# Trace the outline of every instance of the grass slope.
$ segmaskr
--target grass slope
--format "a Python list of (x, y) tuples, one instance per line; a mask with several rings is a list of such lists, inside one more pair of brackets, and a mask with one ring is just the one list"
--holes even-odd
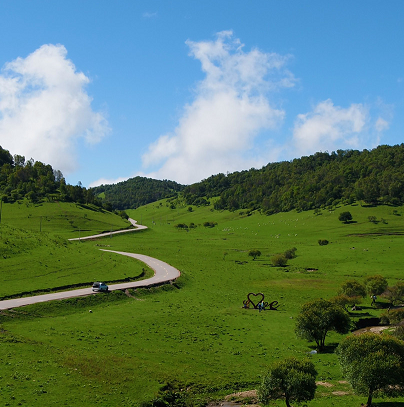
[[(308, 343), (294, 336), (294, 320), (302, 303), (314, 298), (334, 296), (341, 283), (352, 276), (360, 280), (369, 275), (384, 274), (391, 285), (402, 277), (401, 265), (404, 259), (402, 248), (404, 228), (401, 207), (394, 215), (391, 207), (366, 208), (358, 206), (341, 207), (332, 212), (326, 211), (317, 216), (312, 212), (290, 212), (268, 216), (223, 212), (213, 212), (208, 208), (177, 207), (171, 210), (164, 200), (129, 212), (131, 217), (150, 227), (146, 231), (106, 239), (111, 249), (136, 252), (156, 257), (180, 269), (182, 274), (176, 285), (134, 292), (135, 299), (119, 293), (26, 307), (2, 314), (0, 389), (5, 405), (55, 405), (107, 406), (116, 405), (136, 406), (157, 396), (158, 390), (167, 382), (187, 390), (190, 405), (200, 405), (208, 398), (220, 398), (234, 391), (255, 388), (272, 361), (292, 355), (303, 357), (312, 349)], [(318, 379), (328, 382), (332, 387), (319, 386), (316, 397), (310, 406), (356, 406), (365, 400), (354, 395), (341, 376), (332, 345), (338, 343), (340, 336), (332, 333), (327, 340), (331, 353), (312, 355), (313, 360), (319, 373)], [(279, 310), (261, 312), (241, 309), (242, 303), (249, 292), (263, 292), (267, 300), (280, 302)], [(271, 255), (297, 247), (297, 258), (290, 260), (287, 268), (277, 268), (270, 265)], [(338, 221), (338, 213), (349, 209), (355, 223), (345, 224)], [(188, 232), (174, 228), (175, 223), (192, 223), (199, 225)], [(262, 256), (254, 261), (247, 256), (250, 249), (260, 249)], [(365, 311), (376, 317), (381, 311), (370, 308), (370, 301), (364, 300)], [(94, 250), (94, 242), (77, 244), (80, 248)], [(385, 219), (385, 223), (370, 223), (367, 216)], [(201, 226), (206, 221), (219, 223), (213, 229)], [(330, 245), (318, 246), (318, 239), (329, 239)], [(386, 406), (394, 406), (386, 399)], [(345, 395), (331, 394), (338, 391)]]
[[(78, 228), (82, 229), (81, 235), (92, 233), (99, 233), (105, 230), (107, 224), (115, 230), (129, 225), (118, 216), (105, 211), (97, 211), (73, 204), (46, 203), (36, 206), (17, 204), (8, 204), (3, 206), (2, 222), (0, 226), (0, 298), (32, 294), (53, 289), (66, 289), (81, 286), (87, 286), (93, 281), (102, 281), (111, 282), (128, 278), (138, 278), (146, 268), (151, 275), (151, 272), (144, 263), (122, 256), (111, 253), (100, 251), (100, 243), (92, 242), (85, 245), (80, 242), (69, 242), (66, 237), (79, 235)], [(42, 216), (42, 231), (37, 230), (38, 222)], [(58, 230), (57, 236), (45, 230)], [(109, 238), (104, 240), (103, 246), (109, 246)]]
[(126, 228), (130, 226), (129, 222), (114, 214), (96, 206), (81, 204), (61, 202), (45, 202), (37, 204), (33, 204), (26, 201), (21, 201), (11, 204), (3, 204), (1, 218), (1, 224), (40, 232), (46, 232), (60, 235), (67, 239), (117, 230)]

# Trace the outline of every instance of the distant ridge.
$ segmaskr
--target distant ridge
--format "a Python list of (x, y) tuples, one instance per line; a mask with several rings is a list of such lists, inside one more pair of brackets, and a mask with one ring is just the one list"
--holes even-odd
[(172, 197), (183, 190), (185, 186), (172, 181), (164, 180), (157, 180), (138, 176), (116, 184), (104, 185), (99, 186), (91, 189), (95, 195), (102, 198), (105, 203), (111, 205), (112, 209), (124, 210), (125, 209), (134, 209), (140, 206), (162, 199)]

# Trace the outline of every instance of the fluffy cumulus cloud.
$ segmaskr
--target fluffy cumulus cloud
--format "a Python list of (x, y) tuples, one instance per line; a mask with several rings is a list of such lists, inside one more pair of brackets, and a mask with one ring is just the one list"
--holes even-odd
[[(363, 104), (353, 104), (347, 108), (335, 106), (329, 98), (315, 106), (312, 112), (298, 115), (295, 124), (293, 134), (293, 143), (298, 155), (305, 155), (312, 154), (318, 151), (334, 151), (338, 149), (350, 149), (363, 148), (372, 144), (371, 132), (369, 132), (369, 125), (370, 117), (368, 109)], [(386, 125), (381, 121), (377, 127), (381, 128)]]
[(83, 73), (77, 72), (73, 63), (66, 58), (67, 50), (63, 45), (44, 45), (25, 58), (19, 58), (5, 65), (0, 75), (0, 145), (9, 150), (13, 154), (25, 155), (27, 159), (31, 158), (51, 164), (54, 168), (66, 173), (74, 171), (77, 167), (75, 148), (76, 141), (80, 138), (91, 144), (96, 143), (108, 132), (108, 124), (103, 114), (92, 110), (90, 97), (85, 89), (90, 80)]
[(150, 145), (148, 150), (142, 157), (144, 168), (152, 168), (152, 172), (147, 175), (157, 178), (173, 179), (183, 183), (195, 182), (219, 172), (233, 171), (266, 163), (266, 158), (252, 155), (255, 137), (263, 130), (273, 129), (281, 123), (284, 117), (284, 111), (271, 103), (269, 97), (281, 88), (294, 86), (295, 79), (285, 66), (289, 57), (273, 53), (266, 53), (256, 49), (246, 52), (239, 40), (235, 39), (231, 31), (225, 31), (218, 34), (214, 41), (186, 42), (190, 50), (190, 56), (200, 61), (205, 77), (196, 87), (194, 101), (185, 107), (177, 127), (172, 133), (164, 135)]

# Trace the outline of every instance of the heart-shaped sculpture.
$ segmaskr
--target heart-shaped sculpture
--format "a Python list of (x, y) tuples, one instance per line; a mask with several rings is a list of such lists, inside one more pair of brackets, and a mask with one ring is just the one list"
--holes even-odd
[(256, 293), (249, 293), (247, 297), (248, 299), (255, 309), (259, 306), (257, 305), (264, 300), (264, 294), (260, 293), (254, 294)]

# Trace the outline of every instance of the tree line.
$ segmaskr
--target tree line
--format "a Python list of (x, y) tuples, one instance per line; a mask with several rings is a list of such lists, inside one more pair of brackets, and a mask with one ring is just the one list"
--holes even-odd
[(366, 204), (374, 205), (381, 204), (400, 205), (404, 203), (404, 144), (392, 146), (383, 145), (371, 150), (338, 150), (332, 153), (320, 152), (289, 161), (271, 163), (262, 168), (231, 173), (214, 175), (198, 183), (185, 187), (183, 191), (186, 204), (193, 205), (206, 198), (219, 197), (213, 206), (218, 210), (259, 209), (267, 214), (289, 211), (295, 209), (301, 211), (334, 206), (340, 203), (352, 203), (356, 201), (362, 201)]

